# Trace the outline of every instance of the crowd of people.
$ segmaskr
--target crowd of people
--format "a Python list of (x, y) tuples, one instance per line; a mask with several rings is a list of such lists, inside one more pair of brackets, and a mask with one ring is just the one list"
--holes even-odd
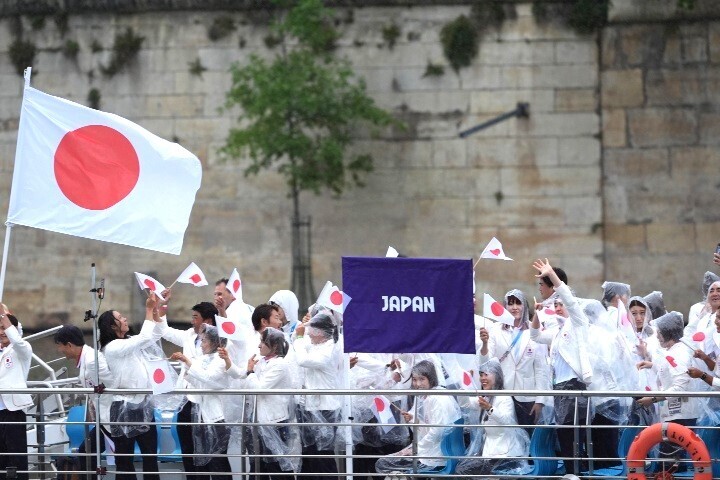
[[(343, 354), (342, 314), (314, 304), (300, 321), (296, 295), (286, 289), (275, 293), (266, 303), (253, 307), (232, 295), (224, 278), (215, 283), (214, 300), (193, 305), (189, 329), (168, 326), (166, 312), (173, 295), (171, 290), (147, 296), (145, 318), (138, 333), (133, 335), (127, 318), (114, 309), (98, 316), (99, 351), (87, 345), (78, 326), (65, 325), (54, 336), (58, 351), (77, 363), (81, 385), (125, 389), (152, 389), (148, 363), (164, 359), (162, 340), (181, 348), (169, 358), (180, 365), (175, 392), (158, 396), (127, 393), (100, 396), (98, 416), (103, 436), (113, 441), (118, 479), (135, 479), (133, 453), (140, 448), (145, 478), (158, 479), (156, 407), (176, 408), (183, 467), (188, 480), (199, 480), (208, 475), (226, 480), (233, 471), (227, 454), (231, 441), (240, 441), (242, 453), (257, 456), (247, 467), (268, 479), (283, 478), (276, 473), (337, 474), (336, 453), (352, 444), (355, 473), (435, 472), (445, 466), (440, 443), (451, 426), (462, 419), (466, 427), (466, 456), (457, 466), (458, 474), (522, 473), (527, 466), (530, 439), (537, 424), (554, 424), (571, 428), (557, 428), (558, 456), (565, 459), (566, 473), (579, 473), (572, 458), (585, 458), (585, 428), (574, 429), (588, 421), (594, 447), (595, 468), (616, 465), (617, 430), (608, 425), (648, 425), (659, 420), (693, 426), (704, 416), (718, 423), (716, 406), (712, 398), (675, 397), (672, 393), (720, 388), (720, 370), (715, 361), (720, 345), (720, 277), (707, 271), (702, 280), (703, 300), (691, 308), (686, 322), (681, 312), (666, 311), (661, 291), (634, 297), (628, 284), (605, 281), (601, 300), (580, 298), (572, 291), (566, 272), (546, 260), (534, 261), (540, 299), (513, 288), (504, 295), (504, 306), (514, 319), (512, 326), (475, 316), (477, 354)], [(23, 411), (33, 403), (29, 395), (2, 394), (0, 398), (0, 454), (0, 469), (28, 470)], [(0, 386), (19, 389), (25, 386), (32, 350), (22, 337), (21, 324), (0, 303)], [(359, 426), (342, 429), (344, 397), (331, 394), (288, 395), (284, 394), (233, 395), (181, 393), (185, 389), (313, 389), (333, 390), (347, 387), (367, 391), (352, 398), (350, 418)], [(393, 421), (383, 421), (371, 389), (460, 389), (468, 375), (477, 379), (478, 395), (388, 395)], [(222, 338), (215, 324), (216, 315), (236, 319), (245, 331), (231, 339)], [(607, 391), (607, 396), (546, 395), (551, 391)], [(94, 452), (98, 447), (92, 430), (80, 450)], [(647, 395), (636, 398), (613, 396), (612, 391), (646, 391)], [(660, 454), (671, 458), (675, 453), (669, 444), (662, 444)], [(96, 419), (95, 405), (88, 401), (87, 420)], [(502, 390), (523, 391), (523, 395), (501, 395)]]

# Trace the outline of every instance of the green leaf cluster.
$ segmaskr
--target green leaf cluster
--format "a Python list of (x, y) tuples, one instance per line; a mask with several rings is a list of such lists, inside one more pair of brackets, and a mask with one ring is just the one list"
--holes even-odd
[(276, 35), (283, 40), (279, 53), (271, 61), (252, 55), (247, 66), (233, 65), (232, 70), (232, 85), (226, 96), (226, 109), (240, 108), (239, 127), (231, 129), (222, 152), (233, 159), (248, 155), (250, 163), (245, 170), (246, 175), (256, 174), (265, 169), (275, 168), (285, 176), (292, 196), (296, 198), (299, 191), (312, 191), (316, 193), (327, 190), (339, 195), (351, 184), (362, 186), (362, 175), (372, 170), (374, 160), (368, 155), (346, 156), (346, 151), (361, 129), (375, 130), (394, 123), (393, 117), (375, 105), (373, 100), (367, 96), (364, 82), (356, 78), (349, 63), (332, 55), (331, 48), (337, 36), (331, 22), (330, 12), (324, 8), (320, 0), (299, 0), (273, 27)]

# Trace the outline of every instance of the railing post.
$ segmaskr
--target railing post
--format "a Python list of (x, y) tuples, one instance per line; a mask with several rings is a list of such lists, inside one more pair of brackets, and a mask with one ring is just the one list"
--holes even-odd
[(38, 470), (41, 472), (40, 479), (45, 479), (45, 464), (46, 458), (44, 454), (45, 452), (45, 417), (43, 395), (39, 393), (38, 398), (38, 405), (36, 423), (36, 436), (38, 447)]

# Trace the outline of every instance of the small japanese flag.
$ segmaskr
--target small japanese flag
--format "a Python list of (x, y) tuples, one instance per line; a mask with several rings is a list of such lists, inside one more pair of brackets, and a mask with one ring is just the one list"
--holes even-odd
[(144, 274), (138, 272), (134, 272), (139, 285), (142, 290), (148, 289), (155, 293), (161, 300), (165, 300), (161, 293), (165, 290), (165, 286), (157, 280), (151, 277)]
[(397, 423), (394, 416), (391, 411), (391, 405), (389, 401), (385, 396), (380, 395), (374, 397), (371, 409), (384, 432), (388, 433)]
[(502, 245), (497, 238), (493, 237), (481, 254), (480, 258), (491, 259), (507, 260), (512, 261), (513, 259), (506, 256), (503, 249)]
[(226, 287), (232, 294), (236, 299), (243, 303), (242, 284), (238, 270), (235, 268), (229, 278), (228, 283)]
[(471, 389), (476, 390), (478, 389), (477, 384), (473, 376), (470, 372), (463, 370), (460, 385), (462, 389), (467, 390)]
[(385, 257), (390, 258), (397, 258), (399, 255), (398, 251), (393, 247), (389, 245)]
[(209, 285), (205, 276), (198, 266), (192, 261), (189, 266), (183, 271), (177, 279), (176, 282), (192, 284), (198, 287)]
[(351, 299), (350, 295), (345, 294), (329, 281), (328, 280), (320, 293), (316, 303), (339, 313), (343, 313), (346, 306), (350, 303)]
[(493, 299), (489, 294), (485, 293), (484, 295), (483, 316), (489, 319), (498, 321), (509, 326), (514, 326), (515, 320), (513, 316), (507, 311), (503, 305)]
[(537, 315), (538, 315), (538, 319), (542, 325), (552, 325), (557, 323), (555, 310), (547, 306), (543, 306), (541, 309), (536, 311)]
[(151, 381), (153, 394), (157, 395), (173, 391), (175, 387), (175, 378), (171, 375), (169, 361), (162, 359), (164, 360), (147, 360), (147, 367)]
[(223, 338), (227, 338), (233, 340), (242, 340), (244, 337), (244, 328), (238, 321), (216, 315), (215, 317), (216, 325), (218, 329), (218, 335)]

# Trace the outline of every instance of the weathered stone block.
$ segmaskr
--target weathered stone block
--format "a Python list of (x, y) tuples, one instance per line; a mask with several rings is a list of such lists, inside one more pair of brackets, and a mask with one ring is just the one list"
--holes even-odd
[(679, 180), (693, 177), (700, 178), (707, 176), (716, 176), (720, 167), (720, 152), (717, 148), (709, 147), (685, 147), (683, 148), (672, 148), (670, 152), (672, 177)]
[(453, 140), (435, 140), (433, 143), (433, 149), (432, 164), (437, 167), (445, 168), (450, 167), (463, 167), (467, 166), (466, 149), (465, 139), (455, 139)]
[(559, 64), (595, 64), (597, 61), (598, 50), (596, 41), (576, 41), (561, 41), (555, 42), (555, 50), (554, 63)]
[(682, 42), (683, 60), (688, 63), (695, 63), (706, 62), (708, 58), (708, 53), (707, 34), (700, 36), (695, 36), (688, 38), (683, 38)]
[(602, 136), (603, 146), (607, 148), (618, 147), (623, 147), (627, 145), (627, 129), (626, 114), (624, 109), (606, 109), (602, 111)]
[(600, 164), (601, 152), (601, 147), (600, 143), (596, 138), (588, 137), (580, 137), (576, 138), (559, 138), (559, 161), (560, 165), (573, 166), (590, 166), (597, 169)]
[(594, 113), (551, 113), (549, 114), (542, 114), (530, 115), (528, 133), (534, 136), (592, 136), (599, 132), (599, 116)]
[[(579, 88), (571, 89), (555, 89), (555, 111), (564, 112), (594, 111), (597, 107), (598, 101), (598, 96), (595, 89)], [(533, 110), (536, 111), (534, 104), (533, 105)]]
[(716, 21), (709, 22), (708, 31), (709, 58), (712, 63), (720, 63), (720, 22)]
[(716, 145), (720, 144), (720, 114), (714, 113), (700, 114), (699, 127), (699, 131), (700, 143), (707, 145)]
[(611, 254), (643, 253), (647, 250), (645, 225), (633, 225), (613, 223), (605, 223), (603, 227), (604, 231), (604, 239), (606, 243), (606, 247)]
[[(480, 46), (480, 50), (477, 61), (481, 64), (494, 65), (533, 65), (554, 64), (554, 45), (550, 42), (545, 42), (529, 43), (525, 41), (505, 41), (501, 42), (483, 41)], [(577, 63), (584, 63), (587, 61), (578, 57)]]
[(648, 251), (652, 253), (677, 254), (687, 253), (688, 247), (693, 248), (696, 242), (694, 224), (683, 224), (651, 223), (646, 226)]
[(630, 69), (626, 70), (612, 70), (602, 72), (601, 104), (605, 108), (632, 107), (640, 106), (644, 103), (642, 70), (638, 69)]
[(654, 106), (695, 104), (704, 102), (708, 100), (706, 91), (707, 77), (705, 68), (685, 67), (681, 70), (651, 70), (647, 71), (646, 88), (648, 105)]
[(693, 110), (685, 108), (648, 108), (641, 110), (632, 110), (628, 112), (628, 119), (631, 145), (641, 147), (667, 146), (692, 144), (696, 142), (698, 137), (697, 126), (697, 115)]
[(555, 92), (551, 89), (536, 89), (506, 90), (483, 90), (471, 92), (470, 111), (474, 113), (486, 114), (495, 113), (499, 114), (514, 110), (517, 104), (521, 102), (526, 102), (530, 104), (531, 112), (550, 112), (555, 110), (554, 106)]
[(203, 103), (203, 98), (200, 96), (162, 95), (153, 95), (145, 98), (145, 114), (150, 117), (196, 117), (202, 113)]

